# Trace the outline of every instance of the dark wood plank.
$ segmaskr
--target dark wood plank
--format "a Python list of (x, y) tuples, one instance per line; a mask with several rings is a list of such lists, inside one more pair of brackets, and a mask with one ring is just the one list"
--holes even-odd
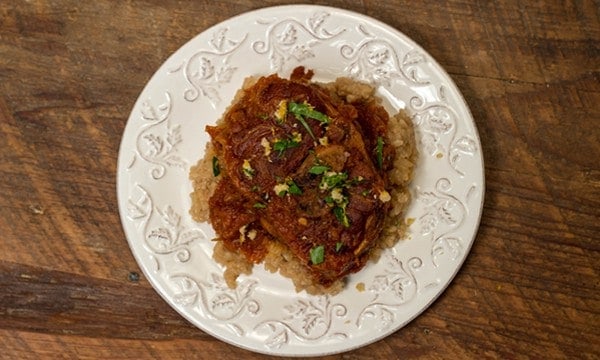
[[(140, 273), (122, 232), (117, 209), (115, 175), (120, 138), (133, 103), (152, 74), (168, 56), (196, 34), (229, 17), (264, 6), (295, 2), (238, 0), (230, 2), (172, 1), (12, 1), (0, 4), (0, 276), (0, 357), (13, 358), (264, 358), (224, 343), (193, 327), (166, 304), (143, 277), (131, 282), (131, 272)], [(486, 176), (486, 197), (480, 231), (471, 253), (452, 285), (425, 313), (398, 332), (377, 343), (328, 359), (412, 358), (600, 358), (600, 36), (600, 7), (597, 1), (490, 2), (469, 0), (408, 2), (338, 0), (318, 3), (354, 10), (382, 20), (416, 40), (450, 73), (470, 106), (482, 139)]]

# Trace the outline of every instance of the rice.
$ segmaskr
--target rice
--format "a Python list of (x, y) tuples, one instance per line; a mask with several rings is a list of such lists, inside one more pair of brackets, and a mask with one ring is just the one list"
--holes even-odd
[[(412, 178), (417, 158), (414, 131), (411, 119), (403, 110), (390, 117), (387, 136), (396, 150), (393, 169), (389, 172), (389, 179), (392, 186), (390, 193), (392, 206), (384, 221), (384, 225), (379, 239), (370, 252), (369, 257), (370, 262), (376, 262), (380, 256), (382, 251), (393, 246), (406, 236), (408, 221), (404, 220), (405, 211), (410, 201), (408, 186)], [(345, 284), (344, 280), (339, 280), (327, 288), (313, 282), (312, 278), (303, 266), (292, 254), (285, 244), (273, 241), (269, 243), (268, 252), (263, 262), (264, 269), (274, 273), (278, 272), (283, 276), (292, 279), (297, 293), (303, 290), (310, 294), (335, 294), (342, 290)], [(208, 141), (204, 157), (189, 171), (194, 190), (191, 194), (192, 203), (190, 214), (196, 222), (209, 222), (209, 199), (212, 195), (220, 178), (213, 175), (212, 160), (215, 153), (212, 143)], [(212, 257), (225, 268), (224, 277), (229, 287), (236, 288), (236, 278), (242, 274), (251, 274), (254, 265), (241, 254), (229, 251), (222, 243), (217, 240)], [(319, 84), (327, 89), (333, 94), (349, 102), (354, 102), (374, 98), (374, 87), (342, 76), (331, 83)], [(232, 105), (239, 100), (244, 90), (250, 87), (256, 82), (257, 78), (248, 78), (234, 98)]]

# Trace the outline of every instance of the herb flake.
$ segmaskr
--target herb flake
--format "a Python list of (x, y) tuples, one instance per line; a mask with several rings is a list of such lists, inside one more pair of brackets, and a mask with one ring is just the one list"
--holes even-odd
[(316, 140), (316, 138), (312, 130), (306, 121), (302, 117), (296, 116), (296, 118), (302, 125), (306, 130), (313, 140)]
[(347, 228), (350, 227), (350, 223), (349, 219), (346, 214), (345, 207), (337, 206), (333, 208), (333, 212), (336, 217), (336, 218), (343, 226)]
[(212, 161), (212, 167), (213, 175), (216, 177), (220, 175), (220, 167), (218, 158), (215, 156), (213, 156)]
[(318, 187), (322, 190), (326, 190), (331, 189), (337, 187), (342, 187), (345, 185), (348, 175), (346, 172), (325, 172)]
[(287, 105), (287, 111), (295, 116), (296, 120), (304, 127), (313, 140), (317, 140), (311, 128), (306, 121), (306, 119), (313, 119), (318, 121), (325, 125), (330, 123), (330, 119), (327, 115), (320, 112), (316, 110), (309, 104), (307, 102), (301, 103), (290, 101)]
[(321, 264), (324, 261), (325, 249), (324, 245), (320, 245), (310, 249), (309, 253), (312, 264), (315, 265)]
[(245, 176), (249, 179), (251, 180), (253, 177), (255, 173), (255, 171), (252, 167), (249, 160), (247, 159), (245, 159), (242, 166), (242, 171)]
[(330, 122), (330, 118), (326, 115), (314, 109), (311, 105), (306, 102), (303, 103), (289, 102), (287, 108), (289, 112), (293, 114), (296, 118), (301, 117), (314, 119), (324, 124), (328, 124)]
[(383, 167), (383, 149), (384, 143), (383, 139), (380, 135), (377, 139), (377, 142), (375, 150), (378, 168), (381, 170)]
[(309, 169), (309, 173), (312, 174), (316, 175), (320, 175), (328, 171), (329, 171), (330, 168), (328, 166), (324, 165), (314, 165)]
[(260, 202), (257, 202), (253, 204), (253, 208), (259, 209), (263, 209), (266, 208), (266, 205)]
[(290, 148), (298, 147), (301, 141), (296, 137), (292, 137), (294, 138), (282, 139), (277, 139), (273, 144), (273, 150), (278, 151), (280, 156), (282, 155), (284, 151)]
[(287, 182), (288, 186), (289, 186), (288, 193), (292, 195), (300, 195), (303, 193), (296, 183), (291, 180)]
[(288, 194), (293, 195), (302, 195), (303, 193), (302, 189), (290, 178), (286, 178), (285, 182), (276, 184), (274, 187), (274, 191), (278, 196), (282, 197)]

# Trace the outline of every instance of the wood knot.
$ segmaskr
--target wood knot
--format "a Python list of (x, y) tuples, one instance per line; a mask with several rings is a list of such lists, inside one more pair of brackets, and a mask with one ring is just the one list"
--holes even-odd
[(132, 282), (138, 282), (140, 280), (140, 276), (139, 273), (132, 271), (128, 274), (128, 280)]
[(31, 204), (30, 206), (29, 204), (29, 209), (33, 214), (38, 215), (43, 215), (45, 212), (44, 208), (40, 205), (36, 204)]

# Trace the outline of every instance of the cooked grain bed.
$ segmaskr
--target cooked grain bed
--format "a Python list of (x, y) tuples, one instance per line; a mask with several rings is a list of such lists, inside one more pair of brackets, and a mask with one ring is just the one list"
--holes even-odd
[[(407, 222), (403, 217), (410, 200), (408, 186), (412, 178), (417, 157), (414, 132), (411, 119), (403, 110), (390, 118), (388, 138), (396, 149), (396, 155), (393, 168), (390, 174), (392, 207), (385, 219), (383, 229), (379, 240), (370, 253), (370, 262), (377, 262), (382, 251), (393, 246), (405, 237)], [(344, 280), (340, 280), (327, 288), (313, 282), (311, 277), (306, 271), (304, 265), (297, 261), (286, 246), (278, 242), (272, 242), (269, 247), (269, 251), (263, 262), (265, 269), (271, 272), (277, 272), (292, 280), (298, 293), (303, 290), (311, 294), (336, 294), (344, 288)], [(212, 144), (208, 142), (204, 157), (190, 170), (190, 178), (193, 183), (192, 204), (190, 211), (192, 218), (199, 222), (209, 221), (209, 201), (220, 178), (213, 175), (212, 162), (214, 151)], [(237, 277), (242, 274), (251, 274), (253, 266), (243, 255), (231, 252), (221, 243), (217, 241), (214, 248), (213, 258), (225, 267), (224, 277), (229, 287), (235, 288)], [(349, 102), (375, 97), (374, 90), (371, 86), (346, 78), (338, 78), (334, 82), (321, 85), (338, 96)], [(248, 78), (241, 89), (236, 95), (232, 103), (238, 101), (244, 90), (253, 85), (257, 79)]]

